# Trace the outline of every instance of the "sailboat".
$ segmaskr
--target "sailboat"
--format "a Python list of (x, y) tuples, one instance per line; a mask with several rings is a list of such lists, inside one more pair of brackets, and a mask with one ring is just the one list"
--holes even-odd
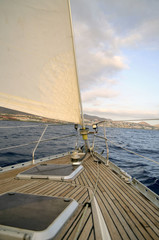
[[(85, 127), (79, 85), (71, 17), (70, 4), (68, 0), (29, 0), (25, 1), (19, 0), (0, 0), (1, 53), (0, 58), (1, 87), (0, 92), (0, 106), (68, 123), (74, 123), (76, 131), (81, 134), (84, 144), (83, 148), (77, 147), (71, 152), (34, 160), (34, 154), (43, 136), (45, 129), (35, 147), (32, 157), (32, 161), (1, 169), (0, 210), (0, 239), (77, 239), (106, 239), (110, 240), (131, 239), (159, 239), (159, 230), (158, 225), (159, 221), (159, 196), (135, 179), (109, 161), (109, 154), (105, 129), (103, 136), (97, 136), (97, 130), (100, 123), (93, 124), (93, 131)], [(107, 152), (106, 158), (94, 150), (94, 140), (91, 147), (88, 140), (88, 134), (99, 137), (105, 141)]]

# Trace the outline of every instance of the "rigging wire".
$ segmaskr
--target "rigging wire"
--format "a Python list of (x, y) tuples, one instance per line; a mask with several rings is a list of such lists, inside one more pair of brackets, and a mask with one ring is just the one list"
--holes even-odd
[[(126, 151), (138, 156), (145, 159), (153, 162), (159, 165), (159, 162), (156, 161), (152, 159), (139, 154), (133, 151), (119, 145), (113, 141), (109, 139), (107, 139), (109, 142), (118, 147)], [(97, 137), (103, 139), (105, 139), (105, 137), (94, 135)]]
[[(38, 141), (34, 141), (27, 143), (13, 146), (2, 148), (0, 150), (0, 151), (12, 149), (21, 147), (29, 145), (38, 143)], [(61, 139), (69, 137), (75, 136), (77, 135), (73, 134), (71, 135), (67, 135), (58, 137), (52, 138), (41, 140), (41, 142), (48, 142), (46, 141)]]
[(118, 147), (119, 147), (124, 150), (138, 156), (150, 161), (151, 161), (159, 165), (159, 162), (156, 161), (152, 159), (139, 154), (135, 152), (121, 146), (113, 142), (112, 140), (108, 139), (108, 141), (117, 146)]
[(35, 152), (38, 147), (38, 146), (42, 140), (43, 137), (48, 127), (48, 125), (46, 125), (37, 143), (32, 153), (32, 162), (34, 165), (34, 160)]
[[(23, 128), (36, 127), (43, 126), (47, 123), (40, 123), (42, 124), (34, 125), (28, 125), (20, 126), (22, 125), (16, 126), (8, 126), (0, 127), (0, 129), (4, 129), (17, 128)], [(58, 123), (60, 124), (48, 124), (48, 126), (54, 126), (69, 125), (74, 125), (70, 123), (71, 124)]]
[(31, 125), (17, 126), (8, 126), (0, 127), (0, 129), (4, 129), (17, 128), (23, 128), (36, 127), (42, 126), (45, 124), (41, 124), (37, 125)]

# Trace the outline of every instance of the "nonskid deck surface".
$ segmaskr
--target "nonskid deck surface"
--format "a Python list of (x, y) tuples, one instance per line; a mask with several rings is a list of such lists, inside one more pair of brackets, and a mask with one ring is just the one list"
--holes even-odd
[[(155, 240), (159, 239), (159, 209), (152, 203), (148, 200), (132, 186), (119, 177), (108, 167), (102, 163), (100, 164), (94, 161), (92, 157), (87, 154), (87, 157), (83, 163), (84, 170), (73, 180), (63, 181), (40, 179), (20, 180), (15, 178), (18, 173), (25, 170), (24, 169), (20, 169), (7, 172), (1, 174), (0, 177), (1, 184), (0, 193), (11, 192), (48, 196), (52, 196), (68, 198), (74, 198), (79, 204), (79, 206), (75, 213), (56, 237), (56, 239), (73, 239), (79, 230), (79, 239), (100, 239), (100, 229), (97, 219), (96, 210), (93, 201), (88, 206), (87, 211), (85, 211), (87, 204), (92, 198), (93, 193), (96, 186), (97, 185), (95, 197), (104, 219), (111, 238), (115, 240), (125, 239), (148, 239), (146, 240), (155, 239)], [(48, 163), (65, 164), (70, 164), (70, 157), (66, 156), (59, 159), (51, 160)]]

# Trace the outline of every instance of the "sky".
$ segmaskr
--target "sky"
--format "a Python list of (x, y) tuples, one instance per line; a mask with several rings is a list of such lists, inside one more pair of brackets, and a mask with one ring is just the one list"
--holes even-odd
[[(159, 118), (159, 13), (159, 0), (82, 0), (71, 0), (71, 5), (75, 43), (79, 81), (80, 85), (83, 108), (84, 113), (117, 120), (144, 119)], [(150, 124), (159, 123), (155, 121)]]

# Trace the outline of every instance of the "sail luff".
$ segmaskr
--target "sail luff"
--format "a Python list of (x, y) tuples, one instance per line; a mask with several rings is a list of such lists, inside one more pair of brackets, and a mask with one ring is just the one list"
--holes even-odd
[(74, 39), (74, 33), (73, 29), (72, 18), (71, 9), (70, 0), (67, 0), (68, 2), (69, 11), (70, 21), (72, 36), (72, 42), (74, 55), (75, 67), (76, 71), (76, 75), (78, 90), (79, 97), (80, 101), (80, 105), (81, 117), (82, 127), (85, 128), (84, 120), (83, 109), (81, 97), (80, 86), (79, 81), (79, 77), (77, 64), (76, 59), (77, 59), (76, 57), (76, 53)]
[(81, 124), (81, 112), (79, 88), (76, 71), (76, 66), (74, 52), (74, 48), (72, 40), (72, 32), (70, 20), (70, 14), (67, 0), (26, 0), (0, 0), (0, 32), (1, 30), (0, 45), (1, 52), (0, 59), (0, 106), (48, 118), (64, 121), (72, 122)]

